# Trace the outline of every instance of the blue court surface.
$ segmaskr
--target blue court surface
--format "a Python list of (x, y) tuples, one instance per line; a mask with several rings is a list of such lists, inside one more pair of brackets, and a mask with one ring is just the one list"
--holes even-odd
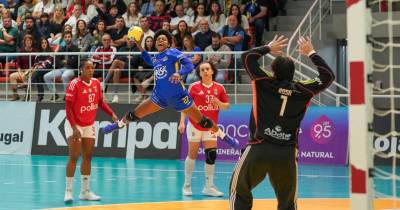
[[(221, 198), (210, 198), (201, 194), (204, 182), (204, 162), (197, 161), (195, 171), (193, 175), (193, 197), (186, 197), (181, 195), (181, 190), (184, 178), (184, 162), (177, 160), (133, 160), (118, 158), (94, 158), (92, 165), (91, 189), (103, 198), (100, 202), (79, 201), (80, 179), (79, 167), (75, 173), (74, 188), (74, 196), (75, 200), (73, 204), (64, 204), (63, 199), (65, 187), (65, 165), (68, 157), (62, 156), (21, 156), (1, 155), (0, 160), (0, 210), (21, 209), (40, 209), (62, 207), (111, 204), (151, 202), (204, 200), (217, 199), (227, 200), (229, 182), (235, 163), (225, 162), (218, 162), (216, 168), (215, 183), (218, 188), (226, 194)], [(304, 166), (299, 166), (299, 198), (349, 198), (348, 168), (344, 166)], [(255, 198), (276, 198), (269, 183), (266, 179), (254, 191)]]

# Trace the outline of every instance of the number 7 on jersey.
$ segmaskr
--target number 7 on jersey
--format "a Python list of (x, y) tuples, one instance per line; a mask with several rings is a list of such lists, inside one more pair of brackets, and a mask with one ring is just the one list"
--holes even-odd
[(286, 106), (287, 104), (288, 96), (282, 95), (281, 94), (281, 99), (283, 100), (282, 102), (280, 111), (279, 116), (283, 116), (285, 111)]

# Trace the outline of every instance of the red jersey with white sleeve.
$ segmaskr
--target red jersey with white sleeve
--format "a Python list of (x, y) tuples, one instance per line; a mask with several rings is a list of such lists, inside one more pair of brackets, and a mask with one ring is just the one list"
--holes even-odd
[(94, 78), (90, 79), (90, 83), (86, 83), (86, 82), (79, 78), (74, 78), (68, 85), (66, 92), (66, 103), (67, 105), (66, 110), (67, 118), (71, 125), (71, 126), (75, 125), (84, 126), (89, 126), (93, 124), (96, 117), (98, 107), (99, 107), (108, 114), (112, 115), (113, 112), (110, 108), (103, 100), (101, 85), (100, 81)]
[[(228, 102), (228, 97), (225, 88), (220, 83), (214, 82), (209, 86), (207, 86), (200, 81), (191, 84), (188, 90), (189, 93), (200, 112), (205, 116), (211, 119), (214, 123), (218, 123), (219, 107), (214, 105), (210, 102), (215, 98), (219, 99), (221, 102), (226, 103)], [(195, 128), (199, 130), (204, 131), (209, 130), (199, 126), (196, 122), (194, 122), (190, 119), (189, 119), (191, 123)]]

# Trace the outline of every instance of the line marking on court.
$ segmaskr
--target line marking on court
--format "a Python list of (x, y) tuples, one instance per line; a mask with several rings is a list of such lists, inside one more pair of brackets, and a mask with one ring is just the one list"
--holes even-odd
[(16, 184), (13, 182), (5, 182), (2, 184), (7, 185)]
[(36, 183), (33, 181), (26, 181), (23, 183), (28, 184)]
[[(153, 204), (175, 203), (180, 203), (201, 202), (219, 202), (224, 201), (228, 202), (230, 200), (222, 199), (214, 199), (212, 200), (186, 200), (172, 201), (168, 201), (148, 202), (128, 203), (109, 204), (95, 205), (82, 206), (66, 207), (68, 206), (62, 207), (53, 208), (39, 209), (36, 210), (53, 210), (69, 208), (70, 209), (86, 207), (98, 207), (103, 208), (112, 206), (131, 205)], [(331, 200), (349, 200), (349, 198), (299, 198), (302, 200), (318, 200), (322, 199)], [(266, 201), (275, 201), (276, 199), (274, 198), (272, 199), (255, 199), (253, 200)]]
[[(100, 169), (121, 170), (126, 170), (143, 171), (164, 172), (180, 172), (184, 173), (184, 169), (161, 169), (141, 168), (137, 168), (117, 167), (118, 168), (110, 167), (106, 167), (92, 166), (92, 169)], [(28, 164), (0, 164), (0, 166), (14, 166), (35, 167), (53, 167), (64, 168), (67, 166), (63, 165), (54, 165), (38, 164), (34, 165)], [(348, 176), (329, 175), (319, 174), (314, 175), (310, 174), (301, 174), (297, 175), (300, 177), (304, 177), (321, 178), (344, 178), (348, 179), (350, 177)], [(232, 172), (222, 171), (215, 171), (215, 174), (232, 174)], [(195, 173), (205, 173), (205, 171), (192, 171)], [(80, 168), (78, 165), (76, 168)], [(93, 178), (92, 181), (94, 181)]]
[(44, 182), (48, 183), (55, 183), (57, 181), (50, 180), (48, 180)]

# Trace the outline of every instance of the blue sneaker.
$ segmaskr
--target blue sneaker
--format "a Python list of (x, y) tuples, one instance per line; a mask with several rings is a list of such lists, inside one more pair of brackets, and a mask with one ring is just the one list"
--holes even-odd
[(114, 132), (114, 131), (119, 129), (125, 126), (119, 122), (115, 122), (113, 123), (108, 125), (102, 128), (103, 132), (103, 133), (108, 134)]
[(239, 140), (238, 140), (235, 138), (229, 137), (228, 135), (224, 135), (226, 136), (222, 139), (224, 141), (232, 147), (235, 148), (239, 148)]

